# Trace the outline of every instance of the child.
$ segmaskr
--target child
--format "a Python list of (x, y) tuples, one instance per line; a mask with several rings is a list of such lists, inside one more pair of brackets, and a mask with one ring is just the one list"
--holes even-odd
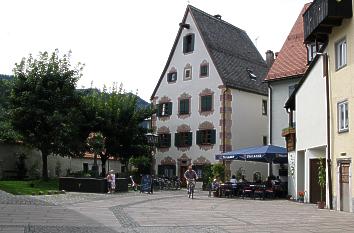
[(107, 193), (111, 193), (112, 191), (112, 176), (110, 172), (108, 172), (108, 174), (106, 178), (107, 179), (108, 191)]

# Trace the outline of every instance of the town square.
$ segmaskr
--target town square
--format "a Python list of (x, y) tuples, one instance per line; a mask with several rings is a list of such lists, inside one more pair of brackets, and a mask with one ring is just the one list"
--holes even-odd
[(168, 1), (61, 0), (1, 1), (3, 27), (0, 60), (0, 232), (54, 232), (316, 232), (354, 232), (354, 194), (352, 126), (354, 55), (353, 0), (268, 0), (231, 1), (175, 0)]

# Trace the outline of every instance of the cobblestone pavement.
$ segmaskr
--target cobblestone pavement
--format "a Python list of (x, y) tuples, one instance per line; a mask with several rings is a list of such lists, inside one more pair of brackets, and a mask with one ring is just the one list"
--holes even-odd
[(29, 233), (56, 232), (68, 233), (75, 232), (130, 233), (151, 232), (156, 233), (217, 232), (221, 233), (228, 232), (354, 232), (354, 214), (327, 210), (320, 210), (314, 205), (297, 203), (284, 200), (250, 200), (208, 197), (206, 192), (198, 192), (193, 200), (187, 198), (185, 191), (156, 192), (152, 195), (133, 192), (112, 195), (100, 194), (71, 193), (49, 196), (14, 196), (0, 191), (0, 232), (12, 233), (23, 232)]

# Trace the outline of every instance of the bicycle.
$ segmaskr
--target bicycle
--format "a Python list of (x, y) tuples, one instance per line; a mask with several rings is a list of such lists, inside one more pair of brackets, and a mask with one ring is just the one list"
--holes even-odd
[(188, 183), (187, 187), (188, 193), (188, 197), (193, 199), (194, 197), (195, 181), (195, 179), (188, 179)]

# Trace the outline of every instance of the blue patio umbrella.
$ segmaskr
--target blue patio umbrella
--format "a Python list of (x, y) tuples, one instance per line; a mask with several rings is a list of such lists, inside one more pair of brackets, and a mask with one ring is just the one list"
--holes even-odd
[(236, 160), (253, 161), (257, 162), (278, 163), (286, 163), (288, 162), (287, 155), (287, 149), (282, 147), (271, 145), (267, 145), (265, 146), (260, 146), (243, 148), (233, 151), (227, 152), (220, 154), (216, 155), (215, 158), (217, 160)]

